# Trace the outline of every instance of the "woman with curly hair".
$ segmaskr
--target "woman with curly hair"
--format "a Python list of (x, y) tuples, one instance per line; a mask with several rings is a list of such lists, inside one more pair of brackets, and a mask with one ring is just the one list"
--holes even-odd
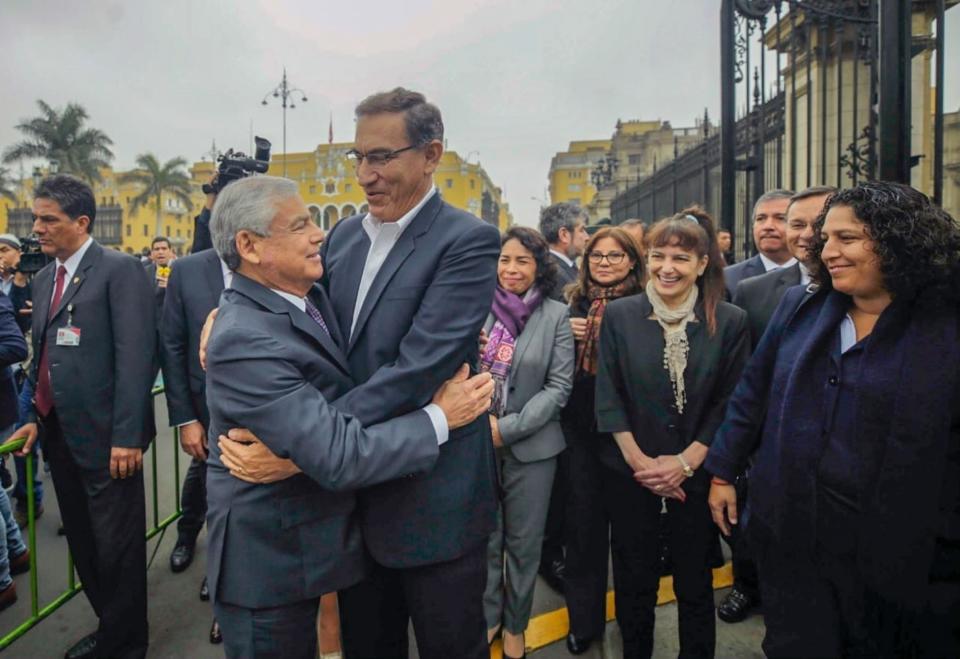
[(492, 373), (495, 388), (489, 416), (501, 486), (497, 525), (488, 542), (488, 577), (483, 603), (490, 642), (502, 628), (504, 657), (525, 657), (524, 633), (532, 611), (533, 593), (558, 454), (566, 448), (559, 418), (573, 385), (574, 345), (566, 305), (548, 298), (558, 276), (545, 239), (531, 228), (513, 227), (504, 234), (498, 264), (498, 283), (491, 312), (483, 328), (489, 339), (481, 354), (481, 370)]
[(762, 647), (769, 657), (960, 657), (960, 227), (922, 193), (897, 183), (871, 182), (832, 195), (818, 221), (812, 286), (791, 288), (782, 300), (734, 394), (704, 466), (714, 475), (709, 499), (714, 519), (725, 534), (739, 520), (732, 480), (752, 458), (751, 493), (741, 519), (758, 564), (767, 633)]

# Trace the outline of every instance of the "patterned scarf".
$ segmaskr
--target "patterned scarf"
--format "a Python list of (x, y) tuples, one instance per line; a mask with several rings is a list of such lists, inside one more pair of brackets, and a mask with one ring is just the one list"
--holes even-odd
[(674, 309), (669, 308), (657, 292), (652, 279), (647, 283), (645, 291), (653, 307), (654, 315), (658, 323), (663, 328), (665, 341), (663, 365), (669, 373), (678, 412), (682, 415), (686, 400), (684, 374), (688, 362), (689, 346), (686, 331), (686, 324), (695, 318), (694, 309), (699, 293), (698, 287), (694, 285), (681, 305)]
[(617, 283), (609, 286), (603, 286), (593, 283), (588, 284), (587, 297), (590, 302), (590, 306), (586, 316), (586, 327), (584, 339), (577, 344), (576, 371), (577, 375), (585, 374), (596, 375), (597, 368), (598, 343), (602, 318), (606, 306), (610, 301), (623, 296), (627, 292), (628, 284), (625, 279)]
[(507, 385), (516, 342), (533, 312), (538, 308), (543, 299), (539, 290), (532, 286), (523, 297), (507, 291), (498, 285), (495, 293), (492, 310), (495, 320), (491, 330), (489, 340), (481, 356), (480, 371), (490, 372), (493, 378), (495, 387), (490, 409), (491, 413), (500, 418), (504, 414), (507, 401)]

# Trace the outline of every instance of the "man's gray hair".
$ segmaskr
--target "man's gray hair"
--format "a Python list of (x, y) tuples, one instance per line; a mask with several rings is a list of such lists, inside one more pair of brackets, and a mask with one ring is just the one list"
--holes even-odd
[(213, 244), (218, 254), (231, 270), (236, 270), (242, 262), (236, 246), (236, 236), (242, 229), (261, 236), (268, 236), (271, 223), (276, 214), (278, 205), (288, 198), (299, 195), (297, 183), (285, 178), (269, 176), (254, 176), (231, 183), (219, 193), (213, 209), (210, 224), (210, 230)]
[(756, 201), (753, 208), (753, 218), (756, 218), (757, 214), (757, 210), (762, 203), (783, 199), (789, 201), (794, 194), (794, 192), (786, 189), (775, 189), (763, 193)]
[(542, 210), (540, 215), (539, 230), (549, 244), (556, 244), (559, 239), (559, 232), (563, 227), (572, 233), (577, 222), (586, 223), (587, 213), (581, 206), (567, 202), (560, 202), (547, 207)]
[(423, 94), (399, 87), (390, 91), (376, 93), (363, 100), (355, 109), (356, 118), (385, 113), (403, 113), (407, 137), (412, 146), (420, 147), (436, 140), (443, 141), (444, 127), (440, 110), (433, 104), (428, 102)]

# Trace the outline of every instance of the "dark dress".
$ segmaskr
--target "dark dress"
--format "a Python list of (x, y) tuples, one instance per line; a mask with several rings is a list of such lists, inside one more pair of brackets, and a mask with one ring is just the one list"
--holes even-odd
[[(722, 420), (726, 403), (738, 380), (749, 355), (749, 334), (744, 311), (722, 302), (716, 309), (717, 333), (709, 334), (701, 303), (695, 309), (697, 321), (688, 323), (686, 330), (689, 343), (688, 363), (684, 376), (687, 400), (682, 414), (678, 412), (668, 371), (663, 366), (664, 337), (661, 325), (651, 318), (652, 306), (645, 294), (615, 301), (607, 309), (601, 329), (600, 360), (596, 385), (597, 428), (608, 433), (630, 431), (643, 452), (650, 457), (679, 454), (696, 440), (708, 446)], [(636, 482), (615, 441), (608, 435), (598, 446), (606, 508), (610, 515), (617, 619), (623, 637), (625, 657), (650, 657), (652, 652), (654, 617), (660, 573), (658, 532), (662, 499)], [(678, 603), (681, 657), (713, 657), (715, 644), (715, 622), (710, 561), (717, 534), (706, 502), (710, 477), (702, 468), (682, 485), (687, 497), (684, 503), (668, 499), (667, 527)]]

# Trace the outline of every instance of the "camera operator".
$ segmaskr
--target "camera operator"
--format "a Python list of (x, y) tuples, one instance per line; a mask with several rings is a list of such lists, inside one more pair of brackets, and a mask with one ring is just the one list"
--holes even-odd
[(200, 212), (195, 218), (194, 239), (190, 252), (195, 253), (213, 247), (209, 226), (212, 209), (217, 197), (216, 192), (212, 191), (218, 189), (217, 182), (218, 176), (218, 172), (214, 172), (206, 189), (212, 190), (206, 194), (204, 206)]
[(20, 240), (12, 234), (0, 234), (0, 290), (9, 297), (14, 308), (17, 325), (25, 335), (30, 326), (32, 306), (30, 285), (27, 274), (19, 270), (22, 246)]

